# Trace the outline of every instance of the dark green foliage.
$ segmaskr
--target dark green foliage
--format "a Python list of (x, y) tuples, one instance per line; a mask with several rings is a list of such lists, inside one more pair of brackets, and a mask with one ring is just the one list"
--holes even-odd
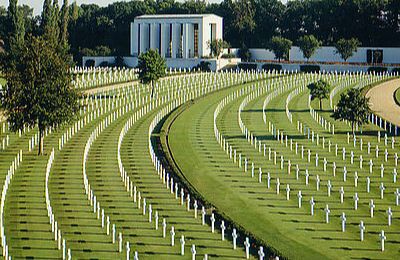
[(123, 57), (121, 56), (117, 56), (115, 60), (115, 65), (114, 63), (115, 67), (123, 68), (121, 67), (127, 67), (127, 65), (126, 65)]
[(256, 70), (257, 68), (257, 64), (253, 63), (239, 63), (238, 66), (239, 69), (247, 71), (250, 70)]
[(274, 52), (275, 56), (279, 61), (282, 59), (289, 59), (289, 52), (292, 46), (292, 41), (291, 41), (288, 39), (281, 37), (274, 36), (268, 45), (268, 49)]
[(300, 70), (301, 72), (310, 73), (316, 73), (320, 71), (320, 66), (318, 65), (300, 65)]
[(60, 44), (65, 48), (69, 47), (68, 46), (68, 26), (70, 18), (70, 14), (69, 9), (68, 0), (64, 0), (64, 2), (63, 6), (61, 10), (61, 15), (60, 26), (61, 30), (60, 35)]
[(195, 70), (199, 70), (205, 72), (209, 72), (211, 71), (210, 66), (211, 65), (210, 62), (205, 61), (201, 61), (198, 65), (193, 68)]
[(400, 68), (393, 68), (392, 71), (392, 73), (396, 73), (400, 74)]
[(157, 80), (166, 75), (166, 64), (165, 59), (160, 56), (157, 50), (151, 49), (146, 52), (139, 55), (138, 64), (137, 68), (139, 69), (139, 79), (141, 83), (148, 84), (150, 83), (152, 86), (151, 97), (153, 97), (154, 89), (154, 84)]
[(95, 65), (95, 60), (91, 59), (88, 60), (87, 59), (84, 65), (86, 67), (94, 67)]
[(222, 58), (227, 59), (236, 58), (236, 56), (232, 53), (224, 53), (226, 54), (222, 54), (221, 57)]
[(309, 84), (307, 87), (310, 91), (311, 98), (312, 100), (317, 99), (319, 99), (320, 106), (320, 110), (322, 110), (322, 100), (328, 98), (330, 93), (330, 86), (326, 81), (320, 80), (319, 81)]
[(282, 65), (280, 64), (276, 64), (266, 63), (268, 64), (263, 64), (262, 67), (263, 70), (268, 71), (281, 71), (282, 69)]
[(307, 35), (300, 37), (300, 39), (298, 41), (298, 45), (300, 49), (303, 53), (303, 56), (308, 60), (310, 59), (317, 49), (319, 49), (322, 43), (313, 35)]
[(385, 73), (389, 70), (388, 69), (387, 67), (369, 67), (368, 70), (368, 72), (381, 73)]
[(77, 92), (72, 88), (70, 75), (68, 71), (69, 67), (68, 60), (64, 54), (58, 52), (58, 49), (48, 43), (47, 38), (40, 36), (29, 36), (19, 51), (6, 57), (1, 65), (1, 70), (8, 82), (0, 96), (1, 104), (12, 130), (16, 131), (26, 126), (37, 126), (39, 129), (40, 142), (39, 147), (39, 154), (43, 154), (43, 141), (45, 128), (50, 127), (56, 127), (72, 119), (75, 113), (79, 108)]
[[(24, 18), (23, 17), (22, 10), (17, 6), (19, 1), (15, 0), (10, 0), (8, 11), (9, 31), (9, 41), (7, 46), (13, 46), (20, 47), (24, 44), (25, 30)], [(15, 50), (10, 49), (10, 51), (14, 51)]]
[(245, 46), (242, 47), (242, 48), (238, 50), (238, 54), (239, 58), (241, 58), (242, 61), (250, 61), (251, 59), (251, 53), (247, 47)]
[(342, 38), (335, 43), (336, 53), (338, 53), (344, 61), (347, 61), (351, 56), (352, 58), (353, 54), (361, 44), (358, 39), (355, 38), (347, 39)]
[(211, 56), (214, 57), (219, 58), (219, 57), (222, 52), (224, 48), (228, 48), (229, 46), (227, 42), (222, 40), (223, 39), (218, 39), (216, 40), (208, 41), (207, 43), (211, 51)]
[(336, 120), (346, 120), (350, 122), (352, 126), (352, 131), (354, 136), (355, 130), (355, 126), (356, 124), (360, 126), (364, 124), (368, 123), (368, 117), (372, 112), (369, 106), (369, 99), (362, 95), (361, 91), (358, 89), (349, 89), (346, 93), (342, 93), (336, 109), (331, 116)]

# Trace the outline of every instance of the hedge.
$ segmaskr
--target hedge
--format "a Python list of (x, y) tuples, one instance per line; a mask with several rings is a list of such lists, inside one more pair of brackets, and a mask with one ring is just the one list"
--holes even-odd
[(310, 73), (316, 73), (320, 71), (320, 66), (316, 65), (300, 65), (300, 70), (301, 72)]
[(368, 70), (368, 72), (373, 72), (378, 73), (387, 72), (388, 69), (385, 67), (369, 67)]
[(278, 64), (263, 64), (262, 69), (268, 71), (281, 71), (282, 69), (282, 65)]
[(239, 69), (246, 70), (256, 70), (257, 68), (257, 64), (253, 63), (239, 63), (238, 66)]

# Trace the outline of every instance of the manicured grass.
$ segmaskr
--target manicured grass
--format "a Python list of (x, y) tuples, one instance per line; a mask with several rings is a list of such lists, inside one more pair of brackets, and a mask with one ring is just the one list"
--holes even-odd
[[(237, 110), (243, 98), (239, 99), (226, 106), (218, 118), (219, 129), (233, 147), (256, 164), (256, 177), (252, 179), (249, 173), (244, 173), (227, 157), (215, 140), (212, 122), (214, 110), (219, 101), (233, 90), (216, 94), (198, 102), (189, 108), (176, 119), (168, 134), (169, 142), (174, 158), (190, 183), (208, 200), (237, 223), (253, 234), (278, 250), (286, 257), (304, 259), (337, 259), (339, 254), (342, 258), (394, 258), (398, 253), (395, 241), (399, 241), (396, 224), (387, 228), (387, 219), (385, 211), (390, 204), (394, 212), (398, 211), (394, 204), (393, 192), (396, 186), (392, 181), (391, 172), (394, 166), (393, 159), (384, 165), (387, 170), (383, 180), (379, 178), (379, 168), (375, 167), (371, 180), (371, 193), (365, 193), (365, 180), (368, 168), (366, 161), (374, 155), (367, 155), (365, 145), (369, 141), (376, 146), (376, 137), (365, 134), (376, 134), (377, 127), (371, 126), (364, 127), (364, 151), (360, 151), (347, 142), (347, 132), (351, 130), (345, 123), (336, 123), (336, 133), (333, 137), (310, 117), (307, 105), (308, 94), (304, 93), (297, 98), (293, 99), (290, 105), (293, 115), (293, 122), (301, 121), (321, 135), (349, 151), (354, 149), (356, 158), (362, 153), (364, 157), (364, 168), (358, 169), (358, 160), (351, 166), (348, 154), (345, 161), (312, 142), (297, 131), (296, 125), (289, 122), (285, 113), (285, 104), (287, 92), (273, 100), (268, 107), (267, 118), (292, 138), (296, 142), (319, 154), (321, 159), (318, 167), (297, 155), (287, 147), (272, 138), (262, 120), (262, 107), (264, 96), (250, 103), (242, 114), (243, 120), (257, 138), (285, 158), (285, 165), (290, 158), (292, 165), (299, 164), (301, 169), (300, 179), (296, 180), (293, 169), (291, 174), (287, 175), (287, 169), (281, 170), (279, 164), (275, 165), (249, 145), (239, 129), (237, 121)], [(262, 167), (263, 172), (271, 172), (272, 184), (270, 191), (265, 187), (265, 176), (263, 184), (257, 184), (258, 167)], [(387, 240), (385, 253), (380, 252), (378, 233), (383, 228), (393, 244)], [(358, 223), (363, 219), (367, 227), (365, 242), (359, 242)], [(346, 233), (341, 233), (339, 215), (345, 211), (348, 219)], [(371, 198), (375, 199), (376, 208), (375, 218), (369, 219), (368, 203)], [(360, 195), (359, 210), (354, 212), (352, 198), (355, 191)], [(323, 209), (327, 203), (331, 208), (330, 224), (324, 224), (325, 215)], [(316, 202), (316, 216), (310, 216), (310, 207), (308, 201), (312, 195)], [(384, 200), (380, 200), (378, 185), (382, 180), (386, 187)], [(345, 187), (345, 204), (340, 204), (338, 190), (341, 185)], [(301, 189), (303, 193), (303, 207), (298, 210), (296, 194)], [(310, 185), (304, 186), (304, 170), (307, 166), (310, 173)], [(327, 197), (326, 184), (329, 178), (333, 183), (332, 197)], [(292, 190), (290, 201), (286, 201), (284, 188), (288, 182)], [(275, 181), (278, 176), (281, 182), (281, 195), (275, 195)], [(317, 192), (315, 188), (315, 174), (321, 175), (321, 190)], [(330, 163), (327, 173), (322, 171), (322, 157), (326, 157)], [(349, 172), (346, 183), (342, 179), (342, 168), (345, 163)], [(353, 176), (356, 169), (359, 174), (359, 184), (356, 189), (353, 184)], [(332, 176), (332, 164), (335, 160), (338, 166), (336, 178)], [(380, 165), (382, 158), (374, 161), (375, 165)], [(394, 151), (389, 149), (392, 157)], [(325, 118), (329, 116), (326, 111)], [(328, 107), (328, 103), (323, 104)]]
[(394, 97), (396, 104), (400, 106), (400, 88), (399, 88), (395, 91), (394, 96)]

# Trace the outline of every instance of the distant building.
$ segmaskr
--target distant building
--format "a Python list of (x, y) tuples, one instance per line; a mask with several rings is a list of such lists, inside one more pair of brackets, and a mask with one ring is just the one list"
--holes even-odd
[(210, 55), (210, 49), (207, 42), (223, 38), (223, 18), (213, 14), (198, 14), (186, 15), (176, 14), (170, 15), (166, 14), (164, 15), (144, 15), (136, 17), (131, 25), (131, 56), (136, 57), (142, 53), (150, 49), (157, 49), (162, 57), (176, 59), (187, 59), (204, 57)]

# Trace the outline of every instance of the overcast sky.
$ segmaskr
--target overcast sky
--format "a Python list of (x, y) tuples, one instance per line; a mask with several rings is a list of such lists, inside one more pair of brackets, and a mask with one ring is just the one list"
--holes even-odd
[[(20, 0), (18, 1), (19, 5), (24, 4), (26, 4), (34, 8), (34, 13), (38, 15), (41, 11), (44, 0)], [(94, 3), (100, 6), (105, 6), (113, 2), (122, 1), (131, 1), (129, 0), (76, 0), (76, 1), (79, 5), (85, 3), (85, 4)], [(0, 0), (0, 5), (3, 6), (8, 7), (9, 1), (10, 0)], [(214, 2), (220, 2), (223, 0), (209, 0), (207, 1)], [(59, 0), (60, 7), (62, 5), (63, 1), (64, 0)], [(288, 0), (281, 0), (282, 2), (286, 2)], [(69, 0), (70, 4), (74, 0)]]

